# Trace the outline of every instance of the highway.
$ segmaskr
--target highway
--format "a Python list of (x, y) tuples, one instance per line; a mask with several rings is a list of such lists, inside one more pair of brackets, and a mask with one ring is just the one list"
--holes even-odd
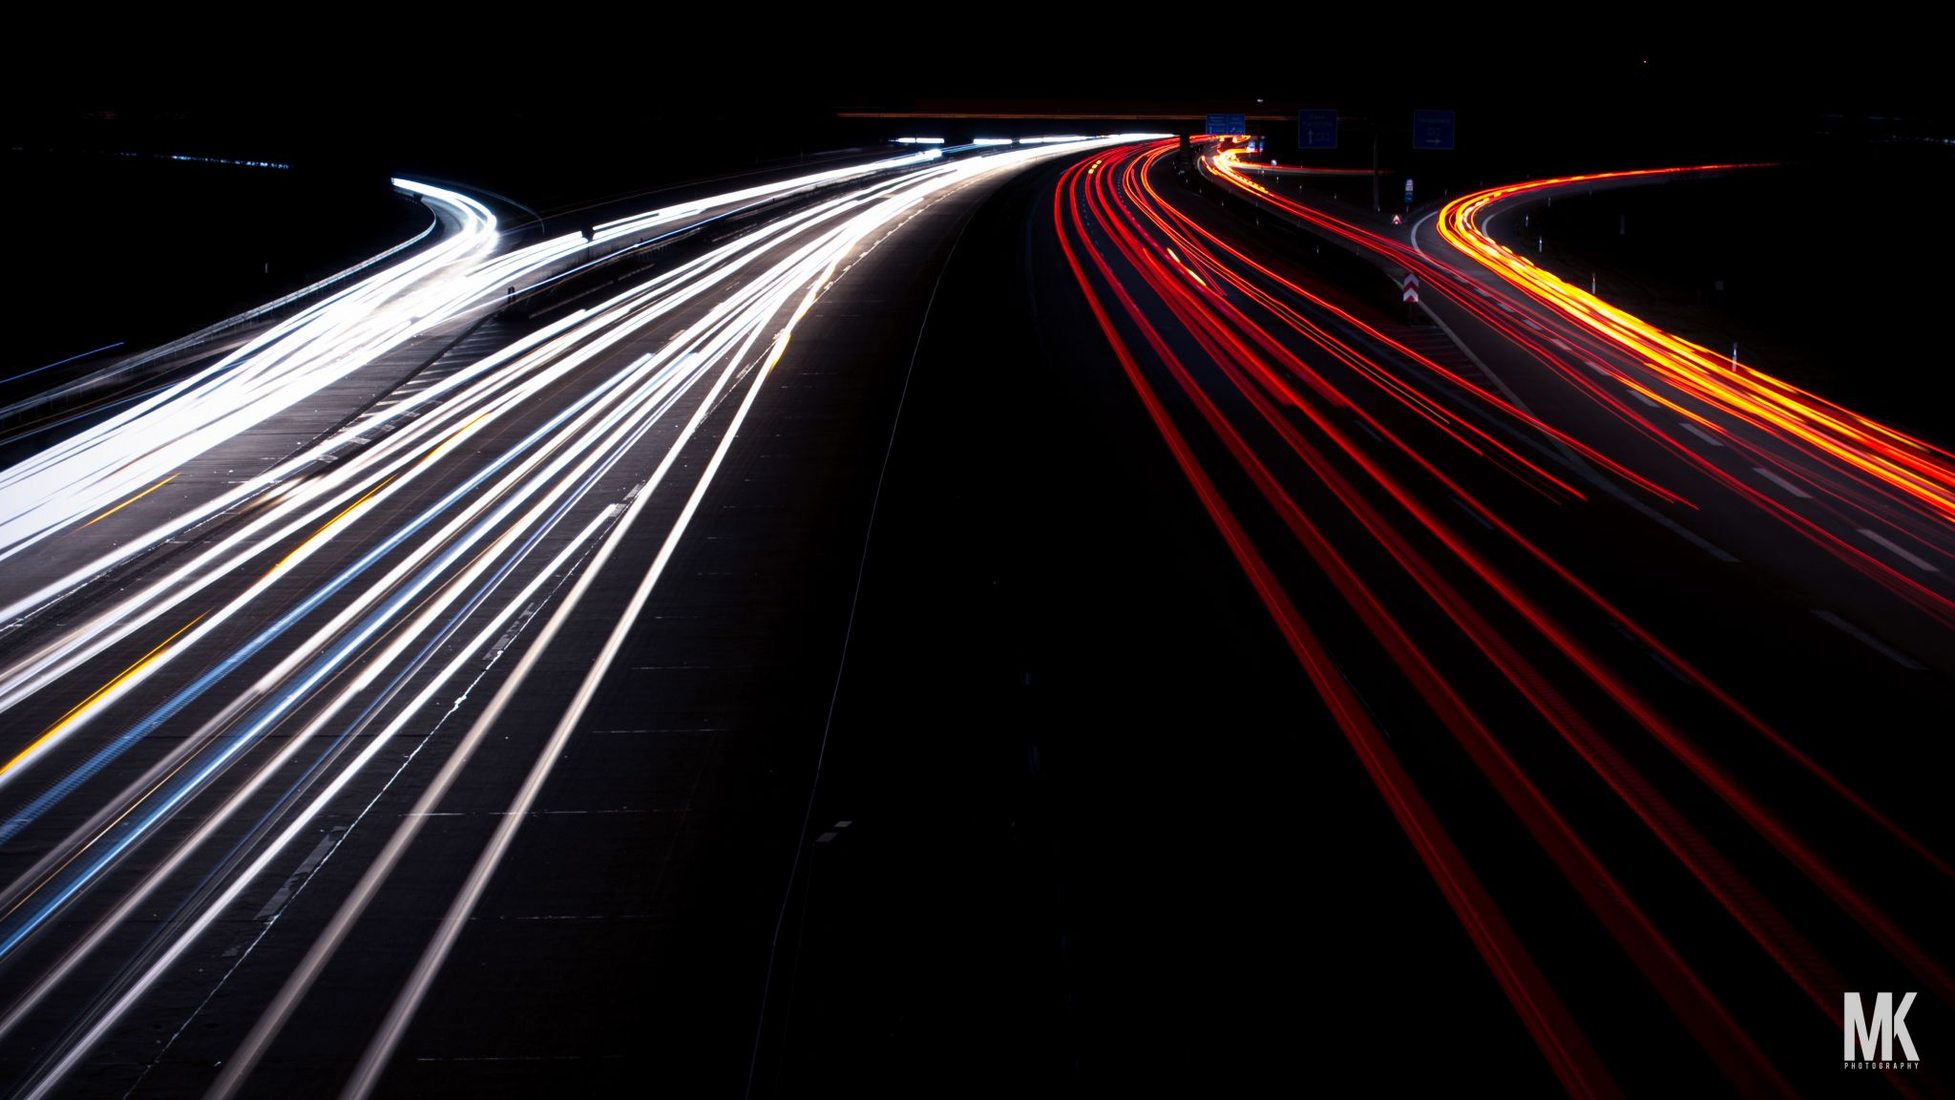
[[(1264, 735), (1343, 740), (1447, 906), (1552, 1081), (1572, 1096), (1642, 1095), (1698, 1071), (1747, 1096), (1839, 1091), (1838, 1037), (1842, 991), (1901, 983), (1943, 1020), (1955, 997), (1946, 955), (1952, 840), (1934, 779), (1907, 768), (1910, 752), (1940, 736), (1951, 695), (1949, 455), (1632, 319), (1529, 265), (1486, 235), (1503, 204), (1595, 181), (1558, 180), (1466, 196), (1404, 231), (1319, 208), (1244, 171), (1226, 142), (1204, 146), (1194, 166), (1165, 141), (1079, 158), (1056, 184), (1047, 214), (1074, 284), (1143, 417), (1307, 681), (1294, 728)], [(1380, 308), (1311, 274), (1311, 248), (1257, 223), (1280, 219), (1375, 259), (1379, 281), (1412, 273), (1432, 319)], [(1910, 1076), (1867, 1076), (1843, 1087), (1917, 1095)], [(1336, 889), (1301, 870), (1301, 890)]]
[(1812, 593), (1814, 613), (1905, 666), (1952, 667), (1949, 505), (1955, 458), (1938, 446), (1869, 420), (1737, 360), (1664, 332), (1541, 270), (1487, 234), (1503, 211), (1562, 192), (1654, 182), (1679, 175), (1729, 170), (1731, 166), (1610, 173), (1498, 187), (1455, 199), (1418, 221), (1400, 238), (1338, 220), (1256, 183), (1224, 157), (1215, 163), (1219, 179), (1416, 275), (1423, 283), (1421, 302), (1466, 345), (1491, 356), (1486, 382), (1579, 439), (1608, 440), (1608, 454), (1691, 488), (1684, 506), (1666, 517), (1682, 531), (1704, 540), (1713, 556), (1738, 557)]
[[(698, 968), (685, 1011), (703, 1045), (671, 1041), (659, 1071), (621, 1060), (643, 1021), (608, 1010), (628, 997), (560, 1003), (592, 986), (514, 985), (520, 959), (632, 981), (713, 939), (615, 941), (665, 903), (626, 888), (639, 880), (698, 908), (699, 832), (753, 855), (736, 872), (746, 920), (786, 883), (795, 830), (738, 824), (750, 774), (805, 773), (814, 757), (804, 726), (770, 726), (829, 692), (846, 607), (834, 584), (785, 628), (799, 569), (859, 553), (863, 479), (842, 476), (872, 457), (899, 335), (921, 310), (912, 283), (954, 238), (964, 213), (1011, 173), (1075, 150), (1075, 145), (935, 151), (756, 184), (515, 249), (482, 203), (452, 190), (404, 181), (444, 222), (440, 240), (282, 319), (131, 404), (85, 422), (0, 473), (0, 551), (7, 563), (0, 705), (6, 716), (0, 904), (0, 1065), (15, 1094), (369, 1095), (438, 1089), (518, 1095), (634, 1080), (740, 1082), (757, 1012), (766, 942), (726, 938), (747, 974)], [(593, 252), (711, 225), (649, 271), (520, 318), (501, 307), (578, 279)], [(718, 668), (698, 686), (646, 688), (649, 673)], [(486, 912), (528, 933), (511, 943), (473, 931)]]
[(429, 237), (320, 289), (75, 381), (80, 408), (0, 410), (0, 1077), (11, 1095), (289, 1096), (1253, 1094), (1348, 1062), (1399, 1094), (1493, 1081), (1504, 1095), (1631, 1096), (1698, 1086), (1744, 1095), (1943, 1095), (1942, 1070), (1841, 1075), (1842, 990), (1919, 990), (1912, 1020), (1925, 1051), (1954, 1006), (1955, 836), (1936, 767), (1955, 671), (1955, 455), (1628, 315), (1517, 256), (1502, 227), (1528, 202), (1739, 165), (1538, 180), (1464, 195), (1403, 225), (1307, 199), (1306, 172), (1250, 166), (1228, 141), (1132, 137), (952, 146), (740, 177), (651, 209), (602, 209), (586, 234), (535, 235), (465, 188), (399, 179), (436, 223)]

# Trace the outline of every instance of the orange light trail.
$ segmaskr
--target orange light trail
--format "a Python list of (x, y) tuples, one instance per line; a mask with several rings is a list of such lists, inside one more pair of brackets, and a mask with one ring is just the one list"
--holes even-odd
[[(1772, 884), (1740, 867), (1617, 730), (1634, 729), (1689, 775), (1882, 947), (1943, 996), (1955, 994), (1955, 976), (1721, 757), (1722, 743), (1696, 734), (1577, 626), (1603, 620), (1684, 681), (1944, 877), (1955, 877), (1947, 861), (1760, 718), (1523, 530), (1526, 518), (1507, 516), (1467, 467), (1492, 466), (1559, 508), (1591, 498), (1415, 380), (1424, 376), (1527, 434), (1537, 433), (1673, 506), (1696, 506), (1463, 375), (1427, 358), (1214, 231), (1154, 183), (1173, 146), (1163, 143), (1079, 162), (1060, 180), (1052, 215), (1062, 252), (1116, 361), (1182, 472), (1324, 702), (1559, 1078), (1573, 1094), (1608, 1094), (1615, 1085), (1578, 1028), (1551, 1024), (1558, 995), (1472, 872), (1363, 704), (1352, 705), (1330, 641), (1307, 624), (1274, 559), (1300, 549), (1431, 715), (1454, 740), (1732, 1084), (1749, 1095), (1789, 1092), (1787, 1084), (1652, 914), (1640, 909), (1544, 786), (1524, 771), (1476, 692), (1497, 680), (1593, 775), (1835, 1027), (1840, 971)], [(1723, 405), (1586, 360), (1564, 339), (1429, 256), (1235, 177), (1229, 152), (1210, 160), (1229, 182), (1361, 248), (1385, 254), (1551, 366), (1587, 365), (1604, 383), (1572, 368), (1560, 372), (1638, 431), (1687, 454), (1728, 489), (1743, 489), (1686, 447), (1688, 437), (1755, 461), (1756, 438), (1722, 414)], [(1405, 616), (1435, 610), (1481, 662), (1469, 677), (1445, 663)], [(1898, 586), (1914, 583), (1769, 498), (1757, 499), (1776, 518)], [(1675, 438), (1622, 402), (1634, 393), (1680, 421), (1686, 435)], [(1443, 504), (1448, 496), (1504, 546), (1500, 556), (1485, 551)], [(1246, 515), (1271, 516), (1291, 541), (1252, 535)], [(1659, 344), (1635, 348), (1639, 362), (1657, 357)]]
[[(1904, 542), (1931, 548), (1955, 527), (1955, 455), (1663, 331), (1535, 267), (1484, 233), (1480, 220), (1494, 202), (1551, 188), (1754, 167), (1749, 165), (1708, 165), (1560, 177), (1490, 189), (1450, 202), (1434, 216), (1444, 237), (1517, 287), (1536, 317), (1472, 279), (1465, 271), (1392, 235), (1373, 231), (1277, 191), (1249, 175), (1237, 151), (1225, 146), (1201, 159), (1211, 177), (1260, 204), (1417, 276), (1427, 288), (1532, 357), (1616, 420), (1829, 555), (1943, 624), (1955, 627), (1955, 601), (1857, 542), (1738, 477), (1702, 452), (1703, 447), (1725, 447), (1806, 494), (1860, 514), (1854, 525), (1885, 529)], [(1648, 493), (1655, 486), (1552, 431), (1558, 444)], [(1624, 400), (1629, 397), (1678, 417), (1681, 424), (1661, 424)], [(1434, 372), (1477, 400), (1489, 400), (1470, 382), (1441, 369)], [(1649, 374), (1637, 381), (1611, 358), (1626, 355)], [(1695, 508), (1697, 503), (1671, 497), (1669, 502)]]
[(1447, 202), (1438, 215), (1437, 228), (1443, 239), (1536, 301), (1637, 356), (1674, 388), (1762, 430), (1797, 439), (1914, 500), (1945, 523), (1955, 523), (1955, 454), (1870, 420), (1814, 394), (1661, 329), (1569, 283), (1498, 244), (1479, 223), (1495, 204), (1563, 186), (1667, 175), (1736, 166), (1713, 165), (1688, 168), (1657, 169), (1550, 178), (1488, 189)]

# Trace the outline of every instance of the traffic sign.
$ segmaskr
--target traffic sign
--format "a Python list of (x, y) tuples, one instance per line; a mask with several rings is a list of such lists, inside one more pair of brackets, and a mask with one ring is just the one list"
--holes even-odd
[(1408, 176), (1405, 180), (1404, 185), (1404, 203), (1409, 207), (1414, 200), (1414, 179)]
[(1298, 132), (1297, 147), (1302, 150), (1317, 149), (1333, 150), (1337, 148), (1337, 135), (1338, 115), (1334, 109), (1305, 109), (1298, 112)]
[(1409, 303), (1418, 303), (1418, 289), (1421, 283), (1415, 274), (1408, 272), (1401, 281), (1402, 302)]
[(1412, 146), (1416, 149), (1451, 150), (1455, 148), (1455, 112), (1451, 110), (1436, 110), (1420, 109), (1413, 112), (1413, 135)]
[(1210, 134), (1246, 134), (1247, 130), (1245, 114), (1239, 113), (1211, 113), (1206, 115), (1204, 132)]

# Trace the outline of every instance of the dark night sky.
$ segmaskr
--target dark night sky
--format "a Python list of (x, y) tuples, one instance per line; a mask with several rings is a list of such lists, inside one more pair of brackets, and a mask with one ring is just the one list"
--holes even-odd
[[(821, 9), (790, 23), (754, 12), (716, 21), (647, 6), (622, 18), (552, 9), (526, 21), (481, 18), (466, 9), (296, 9), (280, 14), (281, 29), (157, 8), (123, 16), (70, 8), (0, 45), (0, 128), (16, 155), (9, 171), (83, 162), (67, 153), (180, 153), (286, 161), (305, 169), (307, 190), (323, 199), (385, 192), (390, 173), (461, 181), (548, 209), (822, 149), (867, 145), (928, 124), (837, 122), (837, 110), (1033, 109), (1059, 102), (1071, 109), (1288, 112), (1298, 107), (1332, 107), (1361, 124), (1339, 156), (1362, 159), (1364, 118), (1377, 118), (1385, 158), (1443, 188), (1548, 173), (1712, 159), (1795, 159), (1808, 153), (1824, 112), (1842, 112), (1854, 137), (1840, 151), (1860, 159), (1886, 126), (1917, 134), (1955, 134), (1955, 103), (1942, 78), (1942, 42), (1903, 25), (1841, 18), (1809, 33), (1755, 23), (1727, 40), (1639, 7), (1608, 15), (1602, 28), (1568, 28), (1545, 17), (1293, 12), (1287, 17), (1199, 14), (1171, 26), (1120, 25), (1109, 7), (1069, 27), (1047, 8), (1026, 19), (989, 7), (935, 10), (946, 25), (934, 31), (894, 14)], [(1405, 148), (1411, 107), (1457, 109), (1459, 152), (1414, 157)], [(1294, 131), (1283, 122), (1265, 122), (1275, 151)], [(37, 186), (18, 176), (7, 183), (16, 198)], [(1902, 123), (1867, 124), (1868, 115), (1905, 116)]]
[[(663, 7), (612, 18), (572, 13), (472, 24), (466, 10), (361, 16), (343, 9), (309, 9), (294, 33), (154, 12), (108, 21), (85, 13), (6, 46), (4, 127), (9, 144), (30, 149), (171, 152), (286, 160), (320, 173), (380, 180), (394, 171), (467, 181), (544, 205), (701, 175), (707, 148), (725, 165), (876, 142), (910, 126), (836, 122), (837, 110), (1033, 109), (1056, 103), (1114, 110), (1338, 109), (1347, 119), (1379, 118), (1386, 148), (1403, 147), (1411, 107), (1453, 107), (1459, 112), (1460, 152), (1445, 163), (1456, 182), (1704, 159), (1783, 159), (1804, 156), (1825, 112), (1841, 112), (1860, 145), (1868, 132), (1955, 133), (1955, 102), (1941, 80), (1941, 43), (1900, 25), (1839, 19), (1812, 33), (1758, 25), (1723, 41), (1688, 22), (1665, 22), (1641, 6), (1579, 30), (1529, 15), (1485, 19), (1378, 14), (1203, 17), (1172, 26), (1054, 26), (1048, 8), (1034, 18), (946, 9), (947, 26), (934, 32), (895, 15), (823, 9), (790, 24), (754, 13), (743, 22), (668, 15)], [(1260, 124), (1280, 144), (1289, 126)]]
[(1677, 133), (1764, 126), (1821, 109), (1950, 116), (1939, 42), (1898, 22), (1833, 20), (1812, 33), (1756, 24), (1724, 41), (1687, 22), (1663, 22), (1641, 7), (1605, 17), (1599, 27), (1564, 29), (1541, 17), (1417, 18), (1407, 15), (1199, 18), (1177, 27), (1055, 30), (1047, 19), (973, 18), (951, 10), (947, 29), (936, 34), (892, 16), (840, 11), (793, 26), (759, 18), (756, 34), (731, 36), (725, 24), (662, 17), (667, 8), (647, 8), (625, 27), (598, 16), (556, 15), (528, 26), (501, 20), (470, 28), (466, 12), (367, 18), (336, 8), (301, 10), (296, 35), (168, 13), (57, 21), (39, 38), (12, 36), (5, 72), (8, 128), (16, 133), (92, 110), (192, 119), (263, 141), (393, 140), (505, 120), (776, 119), (784, 126), (843, 107), (903, 108), (919, 101), (992, 97), (1118, 101), (1249, 99), (1343, 106), (1415, 100), (1452, 105), (1504, 121), (1535, 119), (1600, 127), (1653, 117)]

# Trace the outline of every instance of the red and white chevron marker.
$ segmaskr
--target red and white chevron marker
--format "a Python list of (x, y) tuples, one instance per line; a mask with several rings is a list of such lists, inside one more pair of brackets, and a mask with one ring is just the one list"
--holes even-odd
[(1402, 295), (1402, 301), (1406, 303), (1415, 303), (1419, 300), (1418, 295), (1419, 280), (1416, 274), (1408, 272), (1401, 281)]

